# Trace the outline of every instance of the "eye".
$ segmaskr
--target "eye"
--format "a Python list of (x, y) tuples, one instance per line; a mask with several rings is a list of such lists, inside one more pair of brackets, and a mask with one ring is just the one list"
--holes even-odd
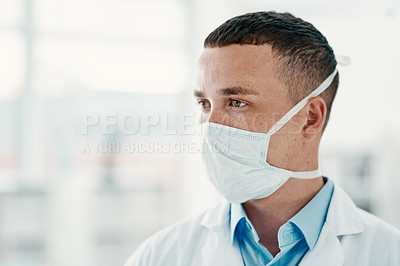
[(209, 108), (210, 106), (210, 102), (205, 100), (199, 100), (197, 101), (201, 108), (204, 109)]
[(231, 102), (232, 106), (237, 107), (242, 107), (246, 105), (246, 103), (242, 101), (238, 100), (233, 100), (235, 99), (231, 100)]

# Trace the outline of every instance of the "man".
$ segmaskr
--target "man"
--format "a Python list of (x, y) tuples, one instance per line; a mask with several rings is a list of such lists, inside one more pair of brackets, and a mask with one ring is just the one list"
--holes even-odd
[[(174, 225), (159, 232), (144, 242), (125, 265), (344, 265), (400, 265), (400, 232), (372, 215), (357, 208), (346, 193), (329, 179), (321, 176), (318, 163), (318, 149), (321, 137), (327, 123), (338, 85), (339, 74), (337, 73), (335, 56), (325, 37), (310, 24), (287, 13), (257, 12), (232, 18), (211, 33), (206, 39), (199, 63), (195, 95), (202, 109), (201, 121), (204, 128), (204, 143), (208, 149), (203, 154), (210, 180), (227, 201), (190, 220)], [(228, 149), (212, 149), (217, 143)]]

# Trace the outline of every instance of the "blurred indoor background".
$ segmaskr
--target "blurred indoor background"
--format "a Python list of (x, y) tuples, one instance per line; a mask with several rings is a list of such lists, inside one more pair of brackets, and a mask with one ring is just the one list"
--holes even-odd
[[(181, 144), (192, 142), (196, 106), (192, 94), (196, 60), (202, 49), (202, 42), (209, 32), (230, 17), (251, 11), (266, 10), (287, 11), (312, 23), (327, 37), (337, 56), (350, 56), (352, 65), (340, 67), (341, 81), (329, 124), (323, 138), (320, 157), (323, 173), (344, 187), (359, 206), (381, 217), (394, 226), (400, 227), (400, 115), (399, 109), (400, 87), (398, 82), (400, 55), (400, 0), (321, 1), (257, 0), (219, 0), (0, 0), (0, 266), (100, 266), (121, 265), (142, 241), (157, 230), (178, 220), (189, 217), (203, 210), (221, 199), (206, 179), (198, 153)], [(124, 150), (125, 145), (139, 145)], [(134, 133), (140, 123), (140, 133)]]

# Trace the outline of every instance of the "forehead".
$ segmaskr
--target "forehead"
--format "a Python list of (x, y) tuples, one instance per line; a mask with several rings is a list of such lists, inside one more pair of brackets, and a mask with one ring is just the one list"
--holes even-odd
[(205, 48), (199, 59), (197, 70), (197, 90), (210, 92), (225, 88), (238, 87), (256, 90), (260, 95), (268, 93), (278, 93), (283, 91), (282, 83), (277, 79), (273, 69), (274, 64), (274, 60), (271, 47), (268, 45), (235, 45), (237, 44), (224, 47), (210, 48)]

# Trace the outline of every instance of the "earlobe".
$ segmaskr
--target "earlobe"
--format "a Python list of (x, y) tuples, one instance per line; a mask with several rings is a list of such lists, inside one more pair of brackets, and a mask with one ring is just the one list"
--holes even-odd
[(322, 131), (326, 116), (327, 109), (325, 101), (320, 97), (318, 95), (317, 97), (311, 98), (306, 106), (307, 114), (306, 112), (307, 120), (305, 125), (303, 128), (303, 134), (306, 139), (313, 139), (318, 133)]

